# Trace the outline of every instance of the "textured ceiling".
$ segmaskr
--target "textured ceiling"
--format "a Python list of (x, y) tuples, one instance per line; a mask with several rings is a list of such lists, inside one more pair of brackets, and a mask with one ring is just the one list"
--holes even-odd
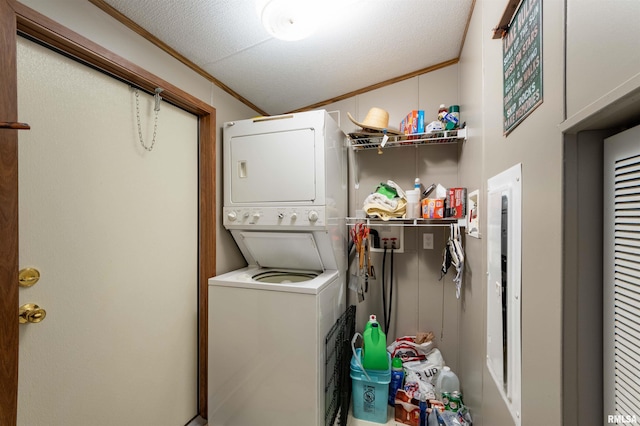
[(275, 39), (262, 27), (256, 7), (256, 0), (105, 0), (105, 2), (267, 114), (280, 114), (306, 107), (458, 58), (474, 0), (320, 0), (325, 12), (320, 28), (308, 39), (292, 42)]

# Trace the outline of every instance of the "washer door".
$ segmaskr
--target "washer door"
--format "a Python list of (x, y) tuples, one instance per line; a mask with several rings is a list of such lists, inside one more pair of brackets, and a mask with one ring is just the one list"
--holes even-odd
[[(255, 261), (257, 265), (263, 268), (269, 268), (311, 271), (321, 271), (325, 269), (318, 250), (313, 234), (309, 232), (240, 232), (240, 240), (236, 239), (241, 249), (245, 248), (248, 253)], [(248, 257), (247, 262), (251, 263)]]
[(305, 282), (316, 278), (319, 274), (312, 272), (298, 272), (284, 271), (270, 270), (272, 271), (263, 272), (255, 275), (251, 278), (260, 282), (276, 284), (285, 284)]

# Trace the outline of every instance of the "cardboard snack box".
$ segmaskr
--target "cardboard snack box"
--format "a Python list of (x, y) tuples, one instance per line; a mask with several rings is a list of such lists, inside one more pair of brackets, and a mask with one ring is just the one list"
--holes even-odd
[(424, 110), (413, 110), (400, 122), (400, 132), (406, 135), (414, 134), (419, 133), (424, 133), (425, 129), (424, 116)]

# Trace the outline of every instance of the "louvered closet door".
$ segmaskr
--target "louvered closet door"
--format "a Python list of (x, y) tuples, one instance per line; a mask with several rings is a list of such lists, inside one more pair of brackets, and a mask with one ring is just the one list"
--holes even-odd
[(635, 416), (640, 423), (640, 337), (640, 125), (605, 140), (604, 155), (604, 254), (603, 265), (604, 269), (603, 290), (604, 312), (604, 424), (608, 422), (608, 416), (623, 416), (625, 420)]

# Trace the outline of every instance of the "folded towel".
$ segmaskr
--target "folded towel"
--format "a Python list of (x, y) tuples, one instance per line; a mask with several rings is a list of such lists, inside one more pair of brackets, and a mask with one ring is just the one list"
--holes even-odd
[(383, 220), (388, 220), (392, 218), (404, 217), (406, 213), (406, 200), (403, 198), (398, 198), (388, 201), (395, 201), (395, 208), (389, 208), (388, 204), (383, 204), (375, 202), (371, 203), (367, 203), (366, 199), (364, 204), (363, 209), (367, 215), (373, 216), (377, 216)]
[(369, 195), (364, 201), (363, 205), (373, 204), (377, 205), (381, 208), (393, 211), (397, 208), (398, 200), (401, 198), (395, 198), (391, 199), (380, 193), (376, 192)]

